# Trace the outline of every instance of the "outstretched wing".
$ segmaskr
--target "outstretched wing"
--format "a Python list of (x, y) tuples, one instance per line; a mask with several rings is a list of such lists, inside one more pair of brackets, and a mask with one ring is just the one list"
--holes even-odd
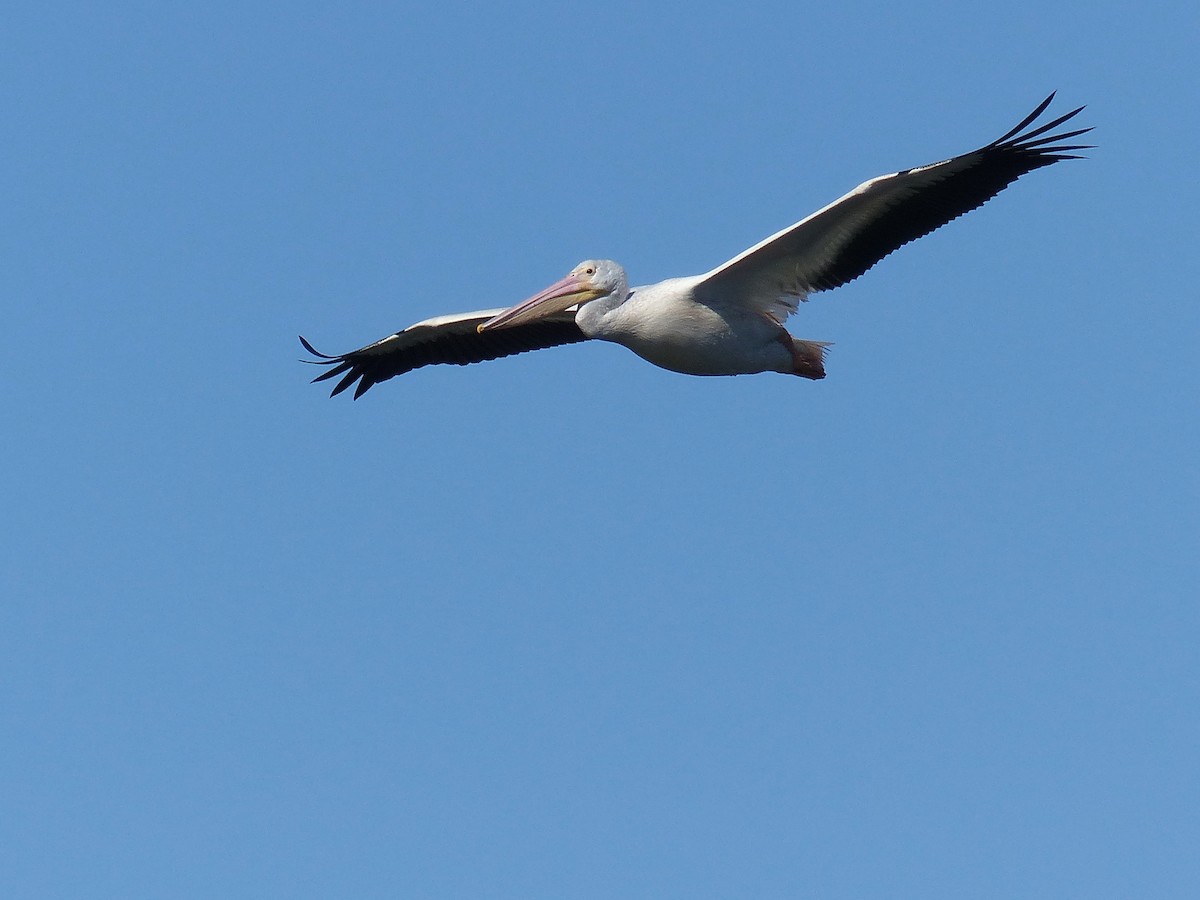
[(332, 356), (319, 352), (301, 335), (300, 340), (305, 349), (319, 359), (304, 361), (331, 367), (312, 380), (318, 382), (342, 376), (329, 395), (334, 397), (358, 381), (354, 394), (355, 400), (375, 384), (426, 365), (439, 364), (465, 365), (543, 348), (583, 341), (587, 338), (575, 323), (573, 308), (524, 325), (478, 333), (477, 326), (501, 312), (497, 309), (437, 317), (419, 322), (399, 332), (361, 348), (339, 356)]
[(1065, 159), (1079, 158), (1074, 152), (1091, 146), (1062, 143), (1087, 132), (1090, 128), (1047, 134), (1077, 116), (1084, 106), (1030, 129), (1055, 97), (1053, 93), (1004, 136), (976, 150), (951, 159), (871, 179), (839, 199), (796, 224), (772, 236), (703, 276), (696, 289), (698, 298), (714, 304), (737, 303), (786, 317), (808, 293), (835, 288), (855, 279), (893, 251), (980, 206), (1024, 174)]

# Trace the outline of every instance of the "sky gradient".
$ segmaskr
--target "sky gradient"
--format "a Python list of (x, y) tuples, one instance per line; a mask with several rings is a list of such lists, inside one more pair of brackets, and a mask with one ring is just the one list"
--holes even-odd
[[(698, 6), (515, 3), (502, 7), (166, 3), (16, 5), (0, 33), (3, 118), (5, 431), (0, 626), (0, 891), (6, 897), (1197, 897), (1200, 832), (1200, 499), (1195, 238), (1200, 234), (1195, 4), (1046, 3), (945, 11), (944, 3)], [(1093, 132), (1091, 157), (1032, 173), (980, 210), (905, 248), (847, 287), (814, 297), (788, 324), (797, 337), (835, 342), (822, 383), (775, 375), (694, 379), (656, 369), (617, 345), (576, 345), (472, 367), (428, 368), (378, 386), (356, 403), (309, 384), (297, 333), (327, 352), (347, 351), (430, 315), (508, 305), (595, 256), (620, 260), (636, 284), (708, 269), (871, 177), (970, 150), (1004, 133), (1053, 89)]]

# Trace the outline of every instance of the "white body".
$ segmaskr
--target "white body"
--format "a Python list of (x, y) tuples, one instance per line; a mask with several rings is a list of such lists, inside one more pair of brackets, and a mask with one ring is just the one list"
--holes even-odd
[(695, 375), (729, 375), (765, 372), (794, 373), (794, 355), (785, 342), (787, 334), (780, 322), (762, 312), (742, 307), (716, 308), (696, 301), (693, 291), (704, 276), (690, 276), (635, 288), (624, 302), (612, 308), (598, 300), (581, 306), (575, 320), (586, 337), (620, 343), (647, 361), (668, 370)]

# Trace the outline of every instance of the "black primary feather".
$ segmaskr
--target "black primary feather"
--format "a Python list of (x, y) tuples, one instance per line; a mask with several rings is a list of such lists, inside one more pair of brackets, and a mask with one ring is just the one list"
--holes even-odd
[[(835, 263), (812, 280), (812, 290), (826, 290), (838, 287), (858, 277), (890, 253), (980, 206), (1025, 174), (1063, 160), (1081, 158), (1071, 151), (1091, 149), (1091, 145), (1059, 143), (1092, 131), (1086, 128), (1039, 137), (1077, 116), (1085, 107), (1081, 106), (1030, 131), (1025, 131), (1048, 107), (1056, 94), (1052, 93), (1034, 111), (1003, 136), (975, 151), (938, 163), (902, 171), (887, 178), (902, 178), (916, 172), (951, 164), (944, 178), (928, 185), (888, 208), (866, 225), (840, 248)], [(963, 168), (954, 169), (952, 164), (962, 161)]]
[(491, 316), (464, 319), (450, 324), (418, 324), (377, 342), (339, 356), (332, 356), (316, 350), (303, 336), (299, 338), (305, 349), (317, 359), (303, 361), (331, 367), (313, 379), (314, 383), (343, 376), (330, 393), (331, 397), (341, 393), (357, 382), (353, 398), (358, 398), (375, 384), (424, 366), (439, 364), (467, 365), (549, 347), (583, 341), (586, 337), (574, 322), (574, 313), (564, 313), (524, 325), (478, 333), (477, 326)]

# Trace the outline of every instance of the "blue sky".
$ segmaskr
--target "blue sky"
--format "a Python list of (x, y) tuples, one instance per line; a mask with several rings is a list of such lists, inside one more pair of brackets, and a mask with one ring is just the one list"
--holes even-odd
[[(567, 5), (239, 4), (20, 4), (6, 12), (0, 40), (5, 463), (0, 633), (0, 894), (15, 897), (1195, 897), (1199, 891), (1200, 501), (1196, 298), (1197, 12), (1193, 4), (930, 4)], [(789, 324), (797, 336), (836, 342), (823, 383), (772, 375), (704, 380), (660, 371), (614, 345), (573, 346), (475, 367), (426, 369), (378, 387), (356, 403), (309, 385), (296, 334), (343, 352), (432, 314), (510, 304), (589, 257), (620, 259), (637, 283), (706, 270), (872, 176), (966, 151), (1005, 132), (1053, 88), (1095, 128), (1092, 158), (1033, 173), (982, 209), (895, 255), (850, 286), (812, 299)]]

